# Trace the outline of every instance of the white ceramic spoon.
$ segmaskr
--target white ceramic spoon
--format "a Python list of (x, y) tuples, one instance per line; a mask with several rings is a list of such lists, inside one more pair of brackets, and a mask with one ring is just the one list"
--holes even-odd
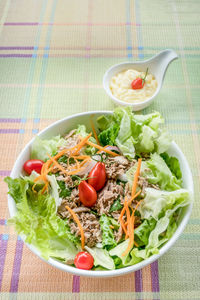
[[(128, 62), (121, 63), (113, 66), (107, 70), (103, 78), (103, 85), (106, 92), (110, 97), (117, 105), (130, 106), (136, 111), (140, 110), (148, 106), (158, 94), (162, 86), (166, 71), (170, 62), (171, 62), (179, 57), (174, 50), (170, 49), (166, 49), (149, 59), (144, 61)], [(157, 89), (153, 95), (149, 98), (142, 102), (134, 103), (130, 103), (120, 100), (113, 95), (109, 87), (111, 78), (121, 71), (129, 69), (133, 69), (145, 72), (148, 67), (148, 72), (154, 75), (158, 83)]]

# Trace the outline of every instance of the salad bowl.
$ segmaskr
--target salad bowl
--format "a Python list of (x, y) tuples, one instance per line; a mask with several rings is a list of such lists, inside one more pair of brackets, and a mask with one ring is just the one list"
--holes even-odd
[[(37, 248), (32, 245), (25, 242), (31, 251), (43, 260), (52, 266), (66, 272), (81, 276), (100, 277), (110, 277), (122, 275), (139, 270), (155, 261), (170, 249), (182, 233), (189, 219), (192, 208), (192, 200), (191, 203), (183, 208), (181, 214), (179, 221), (178, 227), (173, 235), (160, 249), (158, 254), (155, 254), (144, 260), (134, 265), (114, 270), (94, 270), (96, 271), (78, 269), (72, 266), (66, 264), (56, 259), (52, 258), (45, 260), (41, 255)], [(40, 132), (38, 135), (41, 139), (49, 139), (57, 135), (63, 135), (67, 132), (75, 128), (79, 124), (84, 124), (88, 130), (91, 130), (91, 125), (90, 121), (92, 116), (94, 121), (94, 125), (96, 125), (96, 119), (102, 115), (110, 115), (114, 112), (108, 111), (94, 111), (92, 112), (86, 112), (67, 117), (52, 124)], [(192, 197), (193, 195), (193, 182), (191, 172), (187, 161), (181, 150), (175, 142), (172, 142), (167, 154), (169, 154), (179, 159), (182, 174), (183, 188), (188, 189)], [(25, 147), (19, 155), (11, 172), (11, 177), (16, 178), (23, 174), (23, 165), (30, 157), (31, 147), (35, 139), (34, 137)], [(14, 199), (8, 194), (8, 205), (11, 218), (17, 214), (16, 205)], [(25, 241), (26, 236), (20, 235), (23, 241)]]

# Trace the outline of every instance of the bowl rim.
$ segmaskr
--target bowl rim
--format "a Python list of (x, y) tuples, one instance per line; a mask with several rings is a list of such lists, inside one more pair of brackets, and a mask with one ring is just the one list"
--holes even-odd
[[(141, 102), (133, 103), (123, 101), (113, 95), (110, 89), (107, 85), (109, 74), (111, 71), (117, 67), (125, 65), (141, 65), (147, 62), (152, 60), (152, 56), (150, 59), (139, 61), (131, 62), (125, 61), (127, 62), (123, 62), (113, 65), (106, 70), (103, 77), (103, 87), (107, 94), (113, 101), (119, 105), (125, 106), (129, 106), (135, 108), (135, 109), (139, 108), (141, 109), (147, 107), (153, 100), (158, 94), (161, 88), (162, 84), (162, 82), (158, 85), (156, 90), (154, 94), (152, 96)], [(154, 75), (157, 80), (155, 73)]]
[[(180, 235), (183, 231), (188, 221), (192, 211), (193, 203), (193, 197), (194, 191), (192, 174), (188, 163), (183, 153), (177, 144), (173, 140), (171, 146), (176, 149), (181, 160), (184, 160), (185, 166), (188, 173), (187, 177), (189, 180), (190, 189), (192, 201), (188, 206), (186, 213), (178, 227), (176, 231), (170, 240), (160, 249), (158, 254), (153, 255), (147, 259), (140, 262), (140, 263), (130, 266), (119, 269), (102, 271), (81, 270), (71, 266), (64, 264), (56, 259), (50, 258), (46, 260), (42, 258), (37, 248), (32, 245), (25, 242), (25, 236), (19, 235), (28, 248), (41, 259), (46, 262), (52, 266), (57, 268), (63, 271), (71, 273), (75, 275), (81, 276), (94, 277), (113, 277), (127, 274), (131, 272), (134, 272), (154, 262), (166, 252), (176, 241)], [(57, 126), (62, 123), (71, 119), (83, 116), (99, 114), (112, 114), (114, 111), (88, 111), (90, 112), (85, 112), (74, 114), (59, 120), (53, 123), (46, 127), (30, 140), (26, 145), (21, 151), (18, 156), (15, 162), (11, 172), (10, 177), (15, 178), (14, 175), (16, 166), (23, 156), (25, 151), (30, 147), (36, 137), (37, 136), (41, 136), (52, 128)], [(15, 214), (11, 212), (15, 205), (13, 198), (8, 194), (8, 206), (10, 215), (12, 218)]]

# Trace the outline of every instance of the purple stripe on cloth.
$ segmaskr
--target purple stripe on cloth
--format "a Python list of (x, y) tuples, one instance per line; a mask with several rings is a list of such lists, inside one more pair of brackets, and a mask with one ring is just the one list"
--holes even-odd
[(36, 26), (40, 23), (36, 22), (7, 22), (3, 24), (6, 26)]
[(9, 176), (11, 171), (7, 170), (0, 170), (0, 176)]
[(33, 46), (27, 47), (29, 46), (14, 46), (6, 47), (8, 46), (4, 47), (2, 47), (4, 46), (0, 47), (0, 50), (32, 50), (35, 48)]
[(10, 134), (14, 133), (18, 133), (21, 131), (18, 129), (0, 129), (0, 134), (3, 134), (12, 133)]
[(140, 270), (136, 271), (135, 272), (135, 292), (142, 292), (143, 288), (142, 283), (142, 271)]
[(6, 219), (0, 219), (0, 225), (6, 225)]
[(5, 240), (2, 239), (3, 235), (0, 235), (0, 292), (1, 290), (2, 281), (3, 275), (4, 267), (6, 255), (7, 249), (8, 240), (7, 239)]
[(10, 118), (0, 118), (0, 123), (20, 123), (21, 121), (21, 119), (17, 119), (16, 117), (16, 119)]
[(23, 58), (21, 57), (26, 58), (27, 57), (28, 58), (32, 57), (32, 54), (0, 54), (0, 58), (4, 58), (15, 57), (20, 57)]
[(72, 291), (74, 293), (79, 293), (80, 291), (80, 276), (73, 275), (75, 276), (73, 276)]
[(39, 26), (43, 25), (50, 26), (54, 25), (59, 26), (125, 26), (129, 25), (134, 26), (141, 26), (141, 24), (128, 22), (120, 23), (90, 23), (92, 22), (86, 23), (54, 23), (50, 22), (45, 23), (33, 22), (6, 22), (5, 21), (4, 26)]
[(20, 271), (22, 255), (23, 251), (23, 241), (21, 240), (17, 240), (16, 247), (14, 262), (13, 267), (11, 282), (10, 288), (10, 292), (14, 292), (13, 293), (18, 291), (18, 287)]
[(151, 269), (152, 285), (152, 292), (158, 292), (160, 291), (159, 284), (159, 274), (158, 265), (158, 261), (156, 261), (151, 264)]

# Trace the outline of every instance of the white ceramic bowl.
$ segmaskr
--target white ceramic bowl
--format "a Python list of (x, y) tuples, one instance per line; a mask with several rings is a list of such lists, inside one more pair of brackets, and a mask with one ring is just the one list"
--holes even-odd
[[(124, 62), (113, 66), (108, 69), (104, 75), (103, 80), (103, 86), (106, 92), (116, 105), (127, 106), (131, 106), (133, 111), (137, 111), (143, 109), (151, 104), (154, 99), (158, 94), (162, 86), (166, 71), (170, 62), (171, 62), (178, 57), (175, 51), (171, 49), (167, 49), (147, 60), (131, 62)], [(153, 74), (157, 81), (158, 85), (156, 90), (154, 94), (150, 97), (144, 101), (140, 102), (132, 103), (126, 102), (119, 99), (113, 95), (110, 89), (110, 84), (111, 78), (120, 72), (130, 69), (134, 69), (141, 72), (145, 72), (148, 67), (149, 73)]]
[[(151, 256), (151, 257), (135, 265), (128, 267), (116, 270), (104, 271), (90, 271), (78, 269), (62, 263), (56, 260), (51, 258), (47, 261), (50, 265), (66, 272), (72, 273), (78, 275), (96, 277), (106, 277), (117, 276), (125, 274), (136, 271), (153, 262), (166, 252), (173, 245), (180, 235), (184, 229), (188, 221), (192, 208), (192, 202), (189, 206), (184, 208), (182, 212), (182, 218), (178, 227), (175, 233), (171, 239), (161, 248), (159, 254)], [(105, 111), (100, 111), (96, 112), (93, 112), (89, 112), (77, 114), (63, 119), (54, 123), (42, 131), (38, 135), (38, 137), (47, 139), (59, 134), (63, 135), (65, 133), (74, 128), (79, 124), (85, 124), (89, 130), (91, 130), (90, 121), (90, 116), (93, 115), (95, 120), (99, 116), (103, 114), (110, 114), (113, 112)], [(189, 189), (193, 196), (193, 182), (191, 172), (187, 161), (182, 152), (176, 144), (177, 143), (173, 142), (168, 153), (175, 156), (179, 159), (183, 176), (183, 187)], [(19, 155), (15, 163), (11, 173), (11, 177), (15, 178), (20, 176), (24, 162), (30, 158), (30, 149), (34, 139), (34, 137), (25, 147)], [(11, 218), (16, 214), (16, 206), (14, 201), (12, 197), (8, 194), (8, 205)], [(38, 250), (33, 246), (26, 243), (30, 250), (33, 252), (43, 260)], [(25, 236), (21, 236), (22, 240), (25, 240)]]

